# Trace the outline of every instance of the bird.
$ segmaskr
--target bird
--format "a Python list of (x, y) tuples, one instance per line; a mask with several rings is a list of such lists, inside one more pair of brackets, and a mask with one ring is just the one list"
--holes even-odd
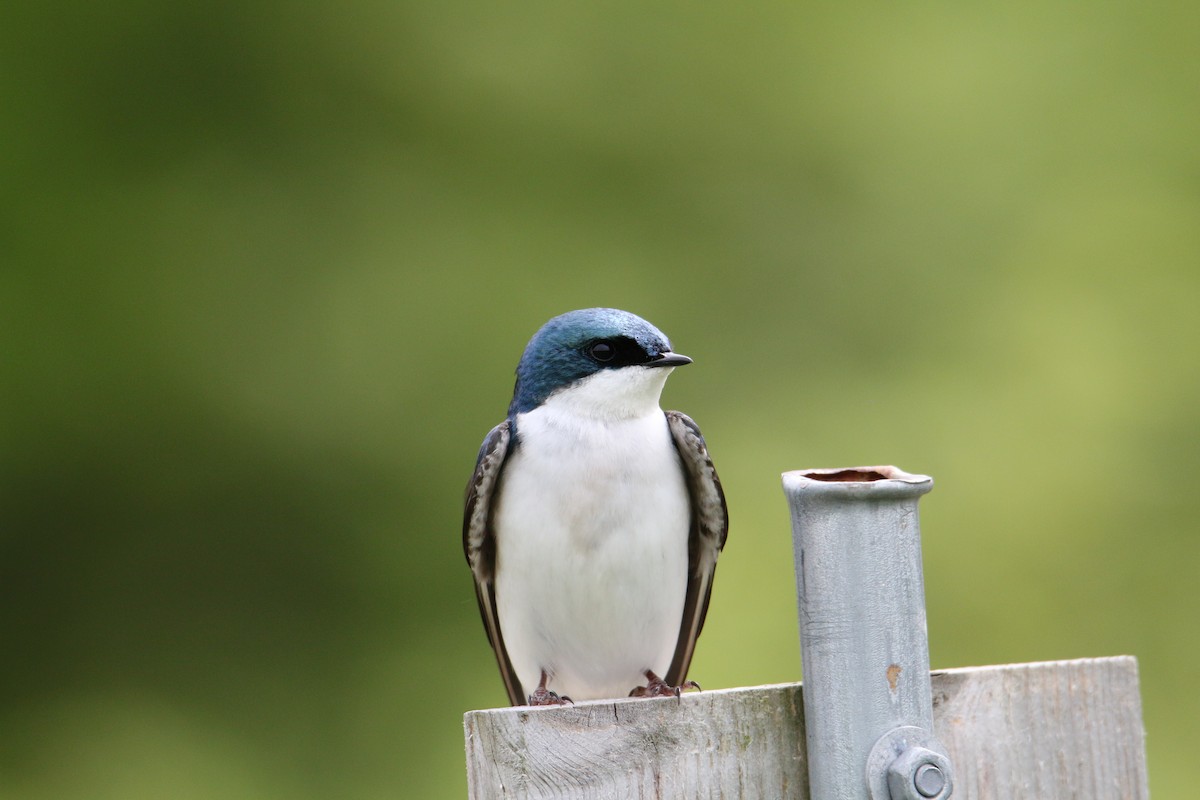
[(724, 492), (700, 429), (685, 413), (662, 410), (659, 400), (669, 374), (693, 360), (673, 351), (667, 336), (643, 318), (617, 308), (590, 308), (564, 313), (547, 321), (528, 342), (517, 365), (514, 391), (506, 418), (484, 437), (466, 492), (463, 528), (464, 553), (473, 576), (482, 620), (511, 704), (540, 706), (625, 697), (679, 696), (683, 689), (700, 689), (687, 675), (710, 601), (716, 564), (728, 534), (728, 514)]

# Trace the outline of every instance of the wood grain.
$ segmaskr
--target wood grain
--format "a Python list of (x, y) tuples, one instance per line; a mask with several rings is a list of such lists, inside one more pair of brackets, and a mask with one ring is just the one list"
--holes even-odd
[(955, 798), (1012, 798), (1016, 792), (1041, 800), (1076, 798), (1092, 800), (1145, 800), (1149, 797), (1136, 658), (1128, 657), (947, 670), (933, 673), (935, 729), (954, 763)]

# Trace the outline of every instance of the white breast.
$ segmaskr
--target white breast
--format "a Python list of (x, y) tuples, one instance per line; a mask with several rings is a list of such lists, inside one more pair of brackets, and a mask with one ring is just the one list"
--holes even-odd
[[(662, 676), (670, 665), (680, 628), (687, 578), (690, 506), (681, 466), (657, 398), (668, 369), (637, 370), (658, 383), (651, 404), (622, 402), (615, 412), (597, 415), (595, 397), (570, 396), (570, 389), (517, 419), (519, 445), (504, 468), (495, 519), (497, 546), (496, 595), (500, 626), (511, 661), (527, 693), (536, 687), (543, 669), (552, 677), (548, 688), (576, 699), (619, 697), (645, 682), (645, 669)], [(605, 394), (592, 385), (579, 394)]]

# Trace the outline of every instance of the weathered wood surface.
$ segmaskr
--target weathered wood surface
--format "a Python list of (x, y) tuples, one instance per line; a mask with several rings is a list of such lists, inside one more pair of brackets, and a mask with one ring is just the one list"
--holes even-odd
[(1029, 798), (1059, 798), (1144, 800), (1149, 797), (1136, 658), (1130, 657), (1108, 658), (948, 670), (932, 673), (935, 732), (947, 748), (955, 770), (955, 799), (1014, 797), (1016, 791)]
[(556, 708), (519, 708), (469, 712), (465, 717), (470, 798), (719, 798), (807, 798), (801, 692), (799, 683), (752, 688), (688, 693), (679, 698), (597, 701)]
[[(509, 708), (467, 712), (464, 719), (470, 797), (474, 800), (501, 798), (576, 798), (626, 800), (633, 798), (758, 798), (780, 800), (809, 798), (800, 683), (694, 693), (675, 699), (599, 701), (555, 708)], [(1132, 656), (938, 671), (932, 673), (935, 733), (947, 747), (955, 768), (955, 800), (985, 800), (1016, 797), (1145, 800), (1148, 794), (1136, 660)]]

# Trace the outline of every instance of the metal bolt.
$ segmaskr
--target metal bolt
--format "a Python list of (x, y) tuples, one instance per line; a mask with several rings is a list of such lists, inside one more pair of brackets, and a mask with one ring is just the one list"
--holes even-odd
[(913, 780), (915, 787), (920, 794), (928, 798), (936, 797), (945, 787), (946, 782), (945, 777), (941, 770), (937, 765), (930, 763), (920, 765), (915, 772)]
[(866, 778), (871, 800), (948, 800), (954, 793), (954, 767), (943, 753), (947, 750), (928, 731), (908, 726), (893, 729), (879, 737), (866, 760)]
[(868, 763), (868, 773), (880, 767), (872, 765), (879, 764), (900, 747), (904, 747), (884, 768), (880, 784), (871, 788), (871, 800), (948, 800), (953, 792), (953, 777), (951, 764), (948, 758), (940, 752), (942, 746), (927, 735), (924, 742), (939, 749), (935, 750), (917, 743), (922, 740), (918, 734), (907, 735), (897, 744), (890, 737), (898, 731), (907, 731), (907, 728), (897, 728), (878, 742), (875, 749), (877, 761)]

